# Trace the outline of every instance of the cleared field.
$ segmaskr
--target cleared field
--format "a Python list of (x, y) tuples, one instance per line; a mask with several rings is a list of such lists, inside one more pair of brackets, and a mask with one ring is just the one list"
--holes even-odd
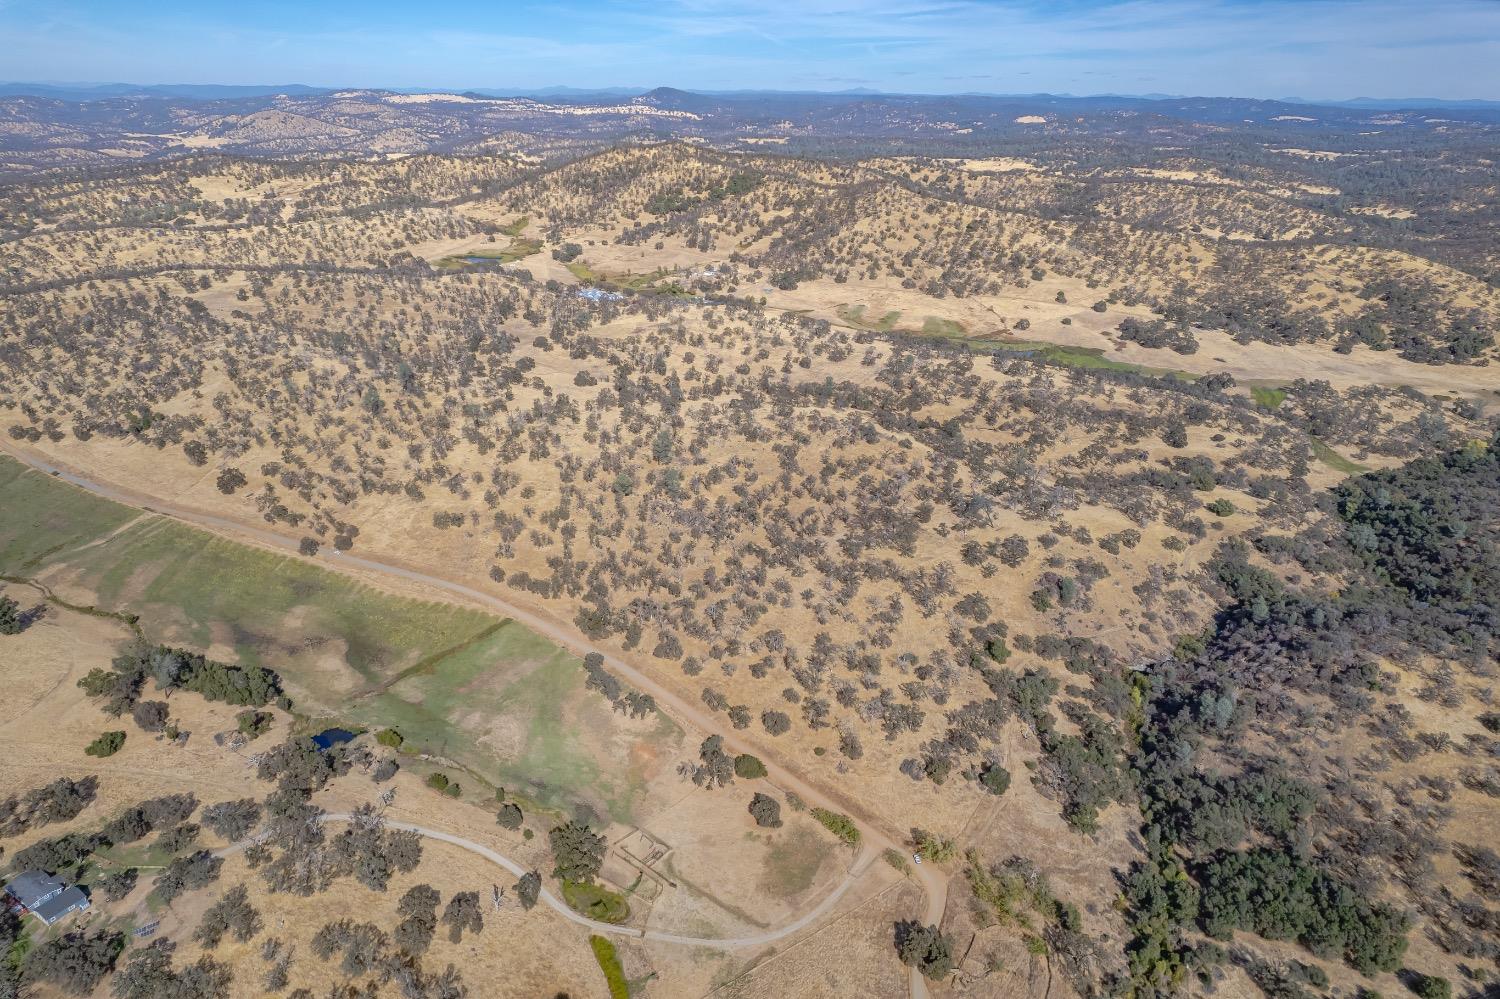
[(35, 578), (56, 590), (109, 611), (138, 615), (150, 640), (200, 649), (219, 657), (277, 669), (295, 698), (299, 712), (311, 720), (398, 728), (409, 748), (466, 769), (477, 779), (521, 793), (539, 805), (562, 813), (585, 812), (629, 823), (656, 760), (674, 758), (684, 735), (661, 714), (635, 721), (612, 715), (607, 701), (585, 688), (581, 660), (512, 621), (460, 606), (393, 595), (300, 559), (225, 540), (205, 531), (103, 500), (0, 456), (0, 574)]
[(1004, 352), (1043, 360), (1055, 364), (1082, 369), (1119, 371), (1158, 376), (1170, 376), (1189, 381), (1195, 380), (1200, 376), (1179, 370), (1153, 367), (1115, 360), (1106, 356), (1102, 348), (1079, 347), (1040, 341), (1001, 341), (960, 337), (956, 340), (979, 352)]
[[(110, 720), (76, 685), (77, 678), (108, 659), (130, 632), (117, 622), (58, 608), (8, 643), (0, 667), (13, 701), (0, 726), (9, 753), (0, 758), (0, 798), (59, 776), (99, 775), (99, 798), (74, 819), (32, 830), (3, 844), (8, 852), (63, 832), (95, 830), (128, 805), (156, 795), (191, 791), (205, 804), (267, 793), (246, 757), (283, 739), (298, 723), (274, 707), (272, 730), (243, 752), (215, 743), (210, 734), (233, 728), (238, 707), (189, 695), (172, 698), (173, 713), (192, 739), (178, 746), (133, 730), (123, 750), (106, 760), (84, 758), (80, 746)], [(653, 785), (655, 806), (672, 805), (655, 823), (657, 836), (674, 839), (673, 857), (702, 879), (711, 895), (685, 884), (666, 893), (632, 891), (633, 871), (598, 885), (550, 884), (551, 889), (600, 919), (706, 935), (753, 934), (785, 923), (819, 902), (844, 873), (841, 864), (824, 866), (813, 879), (807, 861), (841, 853), (826, 836), (799, 817), (788, 830), (751, 832), (752, 821), (734, 792), (686, 791), (671, 774), (659, 774)], [(344, 913), (390, 930), (396, 923), (395, 902), (411, 885), (429, 883), (448, 899), (457, 891), (474, 890), (487, 900), (496, 884), (508, 891), (509, 879), (486, 859), (429, 838), (417, 870), (396, 875), (383, 894), (345, 878), (313, 897), (271, 892), (239, 853), (228, 857), (220, 880), (165, 907), (153, 893), (153, 878), (174, 857), (155, 838), (97, 851), (75, 878), (89, 887), (129, 866), (141, 870), (140, 885), (118, 902), (97, 894), (86, 925), (126, 932), (157, 922), (155, 934), (130, 941), (134, 949), (160, 937), (172, 939), (187, 962), (204, 952), (192, 935), (207, 906), (236, 884), (245, 884), (266, 928), (249, 943), (228, 938), (211, 953), (236, 971), (228, 997), (263, 996), (261, 946), (273, 934), (305, 953), (316, 929)], [(451, 961), (461, 968), (473, 996), (602, 995), (604, 984), (581, 931), (543, 906), (524, 912), (508, 893), (504, 906), (485, 906), (483, 932), (453, 944), (440, 932), (424, 966), (435, 972)], [(879, 871), (855, 885), (836, 912), (771, 950), (727, 952), (615, 938), (627, 979), (654, 995), (703, 995), (718, 981), (743, 974), (762, 959), (855, 939), (875, 941), (869, 961), (893, 981), (902, 972), (887, 952), (887, 912), (864, 912), (861, 900), (885, 887), (890, 877)], [(389, 784), (375, 785), (357, 768), (320, 791), (317, 803), (333, 812), (349, 812), (384, 789), (398, 792), (385, 810), (388, 818), (452, 833), (489, 846), (543, 873), (551, 868), (545, 832), (554, 819), (525, 803), (528, 837), (495, 825), (492, 803), (476, 792), (455, 800), (424, 785), (421, 767), (409, 764)], [(291, 967), (292, 984), (326, 993), (347, 976), (338, 964), (301, 956)], [(784, 869), (795, 877), (773, 898), (755, 872)], [(206, 828), (200, 846), (219, 849), (225, 841)], [(590, 721), (599, 730), (630, 724), (617, 717)], [(82, 924), (70, 922), (48, 932), (55, 936)], [(731, 898), (717, 897), (725, 881)]]
[[(300, 560), (220, 539), (206, 532), (158, 517), (133, 525), (106, 542), (51, 563), (54, 572), (98, 595), (100, 606), (131, 611), (163, 624), (172, 639), (203, 647), (227, 645), (242, 662), (270, 665), (275, 661), (298, 660), (322, 650), (307, 643), (314, 636), (327, 636), (325, 642), (344, 641), (340, 658), (367, 683), (377, 683), (441, 650), (459, 646), (494, 623), (489, 615), (449, 605), (393, 597)], [(308, 684), (316, 692), (325, 685)]]
[(583, 687), (584, 673), (577, 658), (508, 620), (471, 643), (406, 672), (390, 687), (357, 697), (354, 710), (370, 723), (393, 727), (437, 755), (477, 770), (496, 784), (557, 811), (577, 811), (581, 789), (590, 810), (612, 821), (631, 824), (660, 758), (672, 759), (682, 747), (684, 733), (662, 714), (634, 721), (612, 713), (607, 701)]
[(1286, 398), (1288, 393), (1282, 388), (1256, 386), (1251, 388), (1251, 396), (1257, 404), (1269, 411), (1277, 409)]
[(1331, 468), (1346, 475), (1358, 474), (1369, 471), (1368, 467), (1346, 458), (1318, 439), (1312, 437), (1311, 442), (1312, 450), (1318, 459)]
[(924, 335), (938, 336), (946, 338), (962, 338), (966, 332), (964, 327), (959, 321), (935, 316), (927, 316), (924, 320), (922, 330)]
[(762, 883), (766, 891), (778, 895), (791, 895), (807, 890), (813, 883), (824, 863), (833, 857), (837, 847), (824, 833), (809, 821), (798, 818), (793, 820), (791, 831), (779, 839), (769, 856), (762, 878)]
[(138, 515), (137, 511), (58, 484), (7, 456), (0, 456), (0, 567), (0, 573), (20, 575), (57, 555), (103, 536), (127, 523)]
[(867, 306), (863, 304), (858, 305), (840, 306), (837, 311), (839, 318), (849, 325), (861, 329), (888, 332), (894, 330), (903, 313), (894, 310), (886, 312), (877, 318), (867, 315)]
[(435, 265), (444, 270), (458, 270), (480, 261), (492, 261), (499, 264), (512, 263), (535, 254), (541, 250), (542, 244), (538, 241), (531, 239), (515, 238), (507, 247), (498, 250), (490, 249), (471, 250), (459, 255), (443, 257)]

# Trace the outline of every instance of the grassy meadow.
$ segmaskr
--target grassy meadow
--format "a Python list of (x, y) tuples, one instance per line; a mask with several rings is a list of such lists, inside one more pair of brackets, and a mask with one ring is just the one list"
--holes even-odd
[(45, 563), (59, 552), (71, 550), (110, 533), (138, 516), (138, 511), (96, 497), (84, 491), (70, 488), (4, 455), (0, 455), (0, 574), (25, 575), (28, 570)]
[(449, 760), (488, 785), (503, 786), (559, 813), (586, 810), (629, 822), (657, 761), (674, 757), (683, 733), (661, 715), (627, 721), (585, 685), (580, 659), (509, 619), (465, 607), (391, 594), (305, 559), (230, 541), (200, 529), (110, 502), (0, 456), (0, 575), (33, 578), (68, 594), (85, 593), (100, 610), (137, 615), (147, 638), (277, 670), (309, 722), (397, 728), (406, 739), (405, 749)]

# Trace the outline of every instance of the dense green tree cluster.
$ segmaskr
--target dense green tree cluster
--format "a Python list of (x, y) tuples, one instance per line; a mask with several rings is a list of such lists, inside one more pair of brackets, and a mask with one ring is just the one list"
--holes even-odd
[(954, 966), (951, 939), (945, 935), (935, 926), (909, 922), (897, 923), (895, 940), (898, 956), (904, 964), (915, 967), (926, 977), (933, 980), (940, 980), (952, 972)]
[(734, 768), (735, 776), (742, 779), (758, 779), (766, 777), (768, 772), (763, 762), (758, 758), (749, 754), (740, 754), (734, 758)]
[(100, 758), (112, 756), (122, 748), (126, 740), (126, 732), (119, 730), (103, 732), (87, 746), (84, 751), (89, 756)]
[(237, 730), (252, 740), (269, 730), (274, 721), (274, 716), (268, 712), (249, 709), (237, 713), (236, 718)]
[(1452, 999), (1452, 985), (1447, 979), (1440, 976), (1421, 974), (1417, 974), (1411, 989), (1420, 999)]
[(88, 995), (112, 972), (126, 942), (124, 935), (118, 932), (102, 930), (94, 933), (75, 931), (43, 941), (27, 953), (22, 969), (22, 980), (33, 982), (46, 982), (74, 995)]
[[(1493, 442), (1414, 461), (1398, 468), (1347, 479), (1334, 493), (1342, 537), (1257, 538), (1257, 546), (1275, 560), (1297, 559), (1311, 572), (1340, 572), (1352, 582), (1333, 595), (1295, 589), (1251, 562), (1244, 547), (1227, 543), (1210, 569), (1231, 598), (1206, 635), (1178, 645), (1178, 658), (1155, 665), (1141, 680), (1142, 708), (1134, 760), (1151, 860), (1132, 869), (1125, 893), (1134, 936), (1128, 950), (1134, 989), (1164, 994), (1178, 986), (1195, 957), (1182, 932), (1196, 923), (1213, 936), (1240, 929), (1275, 939), (1296, 940), (1321, 957), (1339, 958), (1366, 973), (1396, 969), (1406, 948), (1407, 915), (1368, 896), (1367, 881), (1351, 876), (1349, 846), (1365, 835), (1345, 810), (1333, 809), (1335, 841), (1313, 842), (1311, 817), (1326, 803), (1317, 789), (1240, 747), (1246, 727), (1296, 732), (1298, 707), (1286, 693), (1325, 703), (1334, 726), (1363, 718), (1382, 687), (1377, 656), (1438, 653), (1481, 661), (1495, 657), (1500, 566), (1496, 514), (1500, 509), (1500, 451)], [(1386, 847), (1385, 858), (1399, 865), (1422, 862), (1431, 840)], [(1459, 922), (1485, 918), (1473, 904), (1450, 898)], [(1228, 772), (1204, 764), (1210, 753), (1221, 762)]]
[(1227, 938), (1234, 929), (1248, 930), (1269, 939), (1296, 940), (1320, 956), (1341, 958), (1366, 974), (1397, 969), (1407, 946), (1408, 921), (1404, 915), (1383, 904), (1368, 902), (1351, 888), (1311, 862), (1281, 849), (1256, 848), (1243, 852), (1228, 853), (1205, 864), (1198, 876), (1203, 886), (1201, 909), (1203, 929), (1214, 937)]
[(1148, 772), (1141, 806), (1148, 823), (1157, 824), (1168, 838), (1204, 854), (1237, 846), (1255, 831), (1287, 842), (1295, 838), (1314, 809), (1317, 798), (1312, 788), (1277, 769), (1263, 769), (1228, 777), (1196, 770)]
[(197, 693), (209, 700), (247, 707), (262, 707), (283, 697), (278, 675), (273, 671), (254, 666), (244, 667), (218, 662), (188, 651), (137, 643), (113, 660), (111, 669), (95, 668), (79, 680), (78, 686), (90, 696), (104, 699), (106, 712), (116, 717), (134, 708), (147, 679), (153, 680), (157, 690), (182, 689)]
[(23, 616), (17, 602), (8, 596), (0, 595), (0, 635), (17, 635), (23, 630)]
[(434, 772), (428, 776), (424, 783), (429, 787), (439, 792), (455, 798), (460, 797), (463, 789), (459, 783), (450, 779), (447, 775), (440, 772)]
[(566, 881), (591, 882), (602, 867), (607, 844), (604, 838), (596, 834), (584, 823), (570, 821), (549, 831), (549, 840), (555, 864), (554, 875)]
[(1348, 542), (1375, 575), (1407, 596), (1420, 617), (1435, 617), (1418, 634), (1433, 639), (1439, 634), (1457, 646), (1500, 656), (1500, 603), (1494, 596), (1500, 592), (1500, 440), (1499, 436), (1487, 445), (1479, 443), (1438, 456), (1418, 459), (1400, 467), (1352, 478), (1337, 487), (1338, 511), (1345, 523)]
[(1198, 918), (1200, 890), (1173, 854), (1155, 843), (1148, 861), (1134, 864), (1125, 879), (1124, 894), (1133, 935), (1125, 948), (1131, 982), (1136, 994), (1144, 998), (1177, 995), (1184, 980), (1191, 949), (1185, 941), (1184, 932)]
[(988, 764), (982, 770), (979, 777), (980, 784), (990, 793), (997, 796), (1003, 795), (1009, 788), (1012, 776), (1009, 770), (996, 764)]
[(680, 188), (659, 190), (646, 201), (646, 211), (654, 215), (663, 216), (681, 212), (709, 201), (719, 201), (748, 193), (760, 184), (763, 175), (755, 171), (733, 173), (724, 184), (710, 188), (702, 197), (695, 196)]
[(859, 828), (849, 816), (819, 807), (811, 810), (812, 817), (849, 846), (857, 846), (862, 838)]
[(1079, 714), (1080, 735), (1061, 735), (1050, 729), (1044, 732), (1042, 745), (1046, 755), (1045, 765), (1064, 797), (1063, 814), (1071, 826), (1087, 834), (1097, 831), (1099, 810), (1113, 802), (1123, 800), (1131, 788), (1128, 771), (1124, 768), (1124, 741), (1112, 724), (1091, 712)]

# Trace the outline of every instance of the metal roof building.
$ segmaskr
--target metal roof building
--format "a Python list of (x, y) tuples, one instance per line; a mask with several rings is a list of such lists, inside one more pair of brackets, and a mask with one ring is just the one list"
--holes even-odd
[(66, 885), (61, 879), (42, 871), (29, 871), (17, 875), (4, 889), (6, 900), (14, 911), (33, 914), (46, 925), (50, 926), (70, 913), (85, 910), (89, 907), (88, 897), (79, 887)]

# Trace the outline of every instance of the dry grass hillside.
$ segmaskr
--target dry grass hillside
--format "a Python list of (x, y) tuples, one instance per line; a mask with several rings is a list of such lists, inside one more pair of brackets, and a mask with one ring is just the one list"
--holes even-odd
[[(479, 590), (631, 665), (952, 878), (942, 930), (954, 935), (952, 995), (1108, 991), (1152, 995), (1222, 983), (1235, 988), (1398, 986), (1400, 962), (1480, 987), (1494, 962), (1495, 912), (1457, 880), (1493, 900), (1476, 843), (1494, 820), (1494, 673), (1492, 453), (1500, 299), (1483, 254), (1457, 239), (1400, 233), (1329, 184), (1341, 161), (1294, 156), (1234, 167), (1185, 155), (1131, 168), (1032, 158), (797, 159), (663, 142), (541, 163), (520, 157), (416, 155), (388, 162), (285, 162), (201, 156), (6, 187), (0, 281), (0, 415), (9, 448), (151, 501), (301, 541), (304, 556), (350, 551)], [(1255, 878), (1305, 879), (1345, 933), (1332, 942), (1301, 926), (1301, 896), (1283, 925), (1265, 926), (1221, 899)], [(670, 993), (778, 994), (792, 959), (677, 976)], [(1246, 943), (1248, 931), (1311, 948), (1314, 965)], [(830, 876), (819, 864), (778, 879), (791, 896)], [(683, 880), (712, 880), (717, 864), (684, 851)], [(915, 890), (864, 884), (871, 912)], [(662, 811), (660, 821), (681, 830), (717, 820)], [(871, 994), (891, 991), (890, 967), (871, 967)], [(1203, 886), (1201, 918), (1172, 892)], [(732, 902), (754, 922), (772, 919), (749, 897)], [(292, 128), (284, 117), (214, 127)], [(1361, 858), (1373, 828), (1390, 834)]]
[[(346, 876), (311, 896), (272, 888), (262, 861), (206, 818), (217, 803), (260, 799), (273, 787), (257, 777), (256, 760), (298, 727), (298, 719), (273, 710), (274, 722), (247, 745), (220, 741), (236, 729), (237, 708), (183, 693), (171, 698), (174, 723), (189, 735), (180, 744), (131, 728), (126, 747), (107, 759), (90, 759), (81, 750), (102, 729), (118, 723), (87, 698), (75, 683), (131, 642), (131, 631), (121, 623), (52, 606), (47, 615), (6, 645), (4, 676), (13, 707), (0, 729), (9, 751), (0, 769), (0, 803), (60, 779), (92, 785), (91, 798), (77, 815), (14, 833), (8, 815), (2, 862), (41, 843), (96, 832), (140, 804), (193, 796), (187, 845), (173, 848), (171, 828), (97, 852), (75, 876), (90, 887), (93, 905), (84, 916), (50, 931), (32, 928), (26, 945), (34, 949), (67, 932), (127, 933), (139, 949), (165, 939), (175, 942), (174, 962), (180, 970), (204, 959), (233, 974), (221, 996), (252, 997), (303, 989), (325, 996), (355, 980), (383, 995), (444, 995), (444, 971), (472, 996), (609, 995), (605, 980), (589, 950), (586, 932), (543, 904), (527, 910), (518, 902), (512, 874), (459, 847), (427, 840), (414, 867), (397, 872), (379, 891)], [(680, 782), (662, 779), (657, 789), (678, 814), (652, 819), (651, 830), (675, 835), (670, 867), (680, 886), (655, 897), (645, 890), (631, 892), (632, 923), (709, 936), (758, 932), (784, 923), (827, 893), (843, 872), (843, 852), (805, 817), (789, 823), (787, 830), (754, 832), (740, 797), (723, 792), (684, 796)], [(779, 975), (807, 975), (828, 952), (867, 954), (870, 995), (901, 994), (899, 965), (887, 957), (889, 924), (914, 905), (911, 888), (880, 864), (820, 922), (777, 945), (727, 951), (618, 937), (619, 955), (630, 978), (672, 995), (703, 994), (731, 982), (740, 995), (773, 995)], [(368, 765), (333, 779), (314, 798), (326, 812), (347, 813), (373, 802), (386, 822), (419, 824), (478, 842), (545, 873), (551, 864), (544, 841), (549, 815), (529, 812), (524, 828), (508, 831), (496, 825), (491, 801), (454, 799), (423, 784), (423, 762), (406, 757), (406, 767), (391, 780), (372, 785)], [(480, 929), (453, 941), (441, 925), (429, 946), (400, 962), (417, 974), (377, 972), (374, 959), (323, 960), (313, 944), (319, 930), (346, 917), (393, 935), (401, 921), (397, 902), (418, 884), (436, 888), (445, 904), (457, 892), (475, 891), (484, 899)], [(203, 848), (224, 855), (216, 877), (168, 903), (152, 892), (156, 877), (168, 864)], [(235, 931), (212, 943), (196, 933), (210, 907), (242, 887), (251, 912), (244, 940)], [(687, 888), (689, 876), (710, 883), (707, 870), (736, 872), (717, 886), (743, 883), (746, 891), (723, 899)], [(133, 888), (114, 895), (109, 879), (134, 870)], [(618, 854), (604, 870), (628, 885)], [(45, 982), (35, 995), (72, 994)], [(360, 744), (387, 753), (367, 735)], [(610, 830), (623, 846), (625, 830)], [(271, 977), (279, 967), (285, 986)]]

